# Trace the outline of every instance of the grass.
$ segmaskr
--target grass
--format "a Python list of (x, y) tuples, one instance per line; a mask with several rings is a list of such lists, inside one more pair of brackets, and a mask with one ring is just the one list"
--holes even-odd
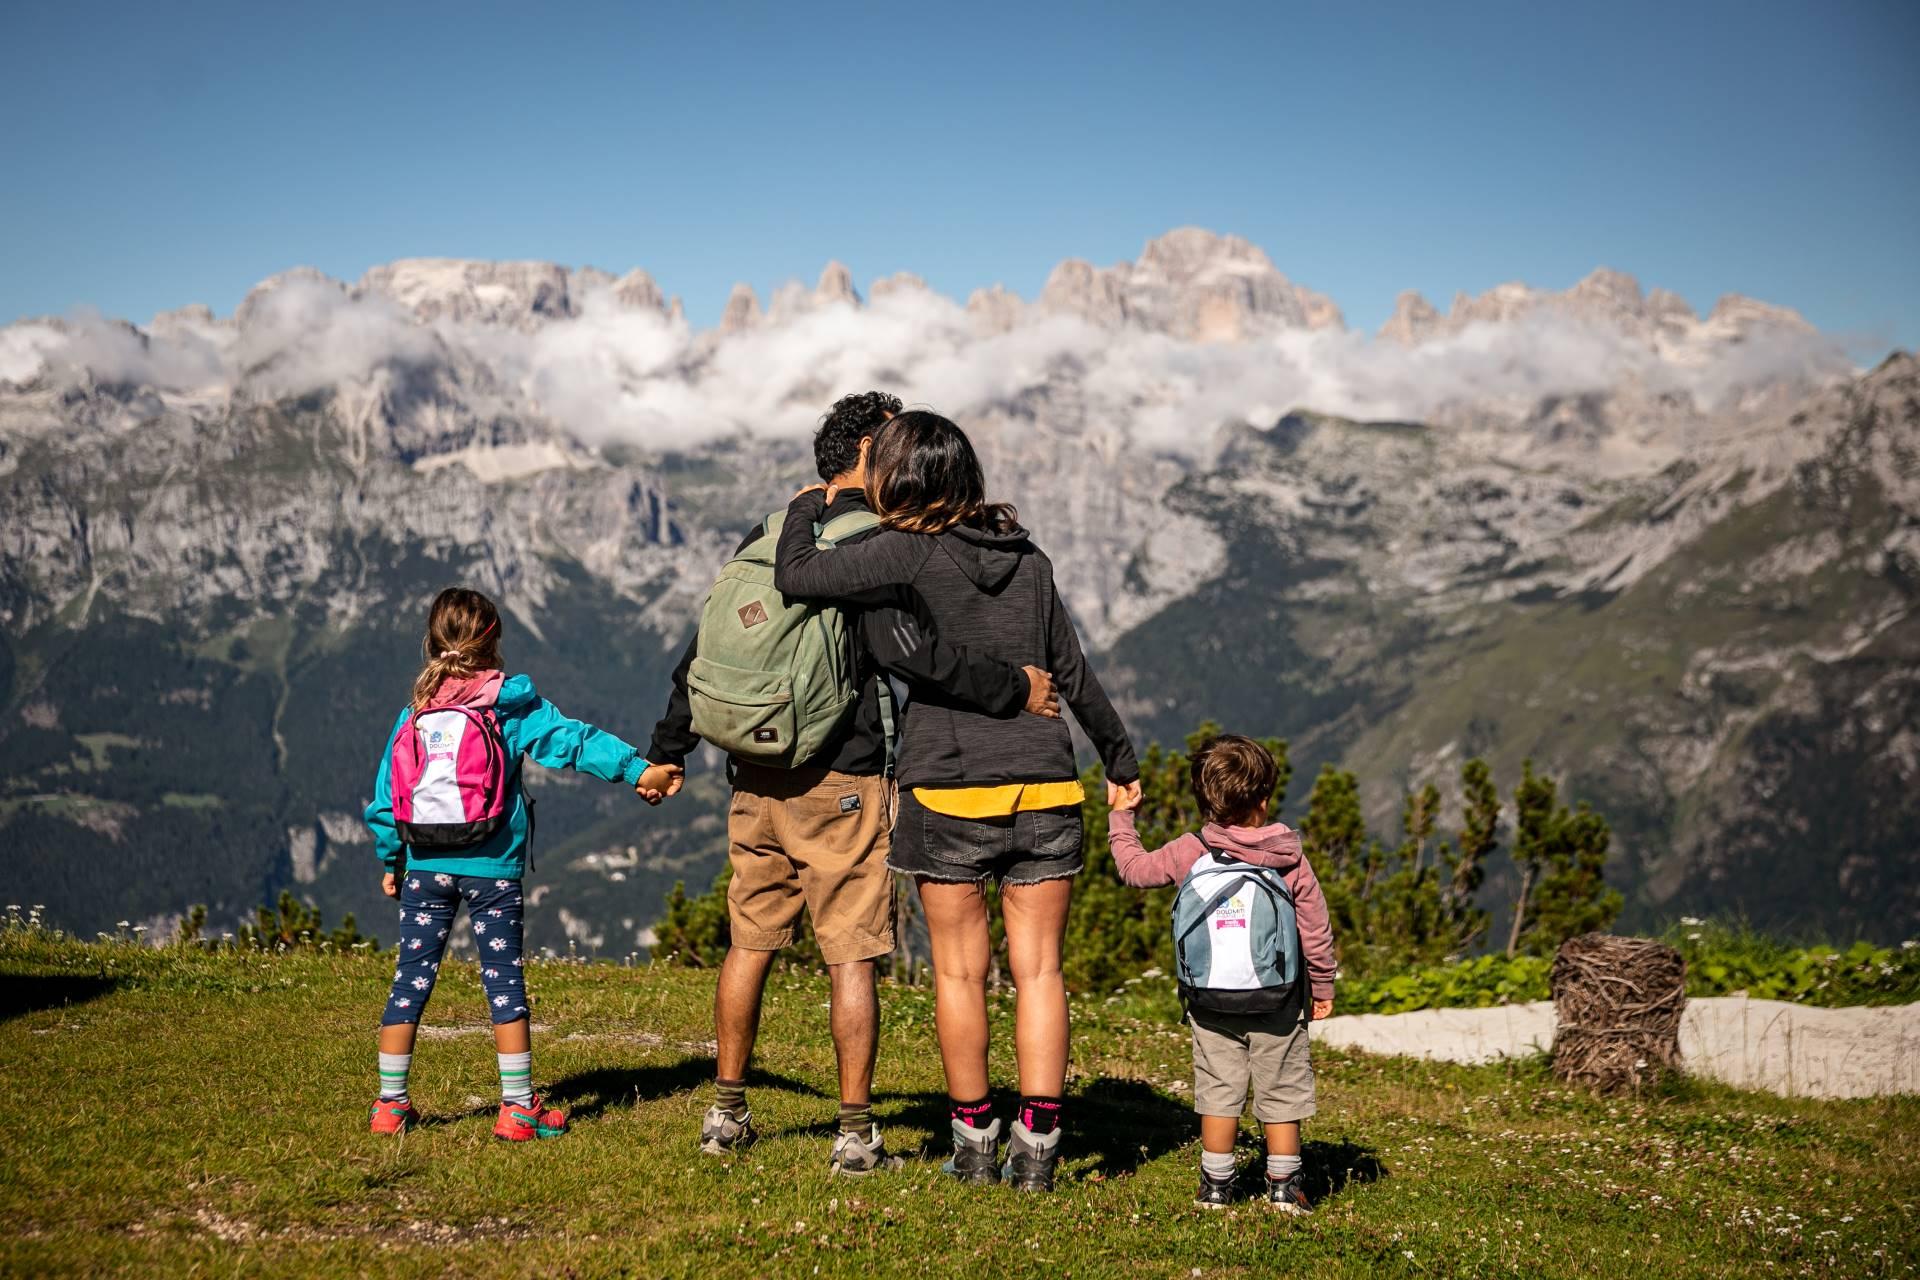
[[(0, 1274), (730, 1275), (1427, 1276), (1911, 1275), (1920, 1258), (1913, 1226), (1920, 1176), (1905, 1154), (1920, 1141), (1920, 1101), (1789, 1101), (1684, 1082), (1657, 1096), (1606, 1103), (1556, 1086), (1537, 1061), (1469, 1069), (1316, 1050), (1321, 1114), (1307, 1129), (1317, 1214), (1292, 1222), (1251, 1203), (1213, 1215), (1189, 1205), (1196, 1161), (1185, 1033), (1129, 997), (1077, 1000), (1068, 1161), (1059, 1194), (1042, 1198), (945, 1184), (932, 1157), (944, 1112), (928, 990), (886, 986), (877, 1109), (894, 1148), (929, 1154), (896, 1174), (836, 1181), (824, 1167), (834, 1076), (821, 977), (778, 973), (769, 994), (752, 1094), (765, 1141), (746, 1158), (723, 1162), (692, 1154), (710, 1071), (710, 973), (546, 962), (529, 970), (536, 1006), (536, 1075), (575, 1116), (574, 1133), (557, 1141), (510, 1148), (489, 1139), (495, 1080), (474, 973), (449, 964), (415, 1061), (415, 1096), (430, 1122), (405, 1140), (373, 1140), (364, 1130), (373, 1072), (372, 1033), (390, 964), (388, 956), (211, 954), (72, 942), (18, 927), (0, 933), (0, 1075), (28, 1105), (0, 1139)], [(1010, 1081), (1011, 998), (994, 1001), (996, 1080)]]

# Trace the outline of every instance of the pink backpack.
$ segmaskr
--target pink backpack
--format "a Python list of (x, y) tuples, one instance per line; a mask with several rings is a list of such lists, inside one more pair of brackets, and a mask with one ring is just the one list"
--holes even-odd
[(426, 850), (451, 850), (475, 846), (492, 836), (506, 821), (507, 793), (506, 749), (491, 706), (437, 704), (410, 716), (394, 740), (389, 768), (393, 813), (399, 838), (406, 846)]

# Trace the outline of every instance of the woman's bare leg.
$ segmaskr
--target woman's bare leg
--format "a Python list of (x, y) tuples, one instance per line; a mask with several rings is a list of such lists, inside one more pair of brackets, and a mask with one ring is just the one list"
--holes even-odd
[(1017, 990), (1016, 1049), (1022, 1095), (1031, 1097), (1059, 1098), (1064, 1088), (1069, 1042), (1069, 1012), (1061, 964), (1064, 931), (1072, 892), (1072, 878), (1060, 878), (1029, 884), (1006, 884), (1001, 892), (1011, 972)]
[(970, 1102), (988, 1096), (986, 981), (990, 957), (989, 921), (983, 886), (976, 883), (951, 883), (919, 878), (918, 887), (930, 937), (935, 983), (936, 1028), (949, 1095), (957, 1101)]

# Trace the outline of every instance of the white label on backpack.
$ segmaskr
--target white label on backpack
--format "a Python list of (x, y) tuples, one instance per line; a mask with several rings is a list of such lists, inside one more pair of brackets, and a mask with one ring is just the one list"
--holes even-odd
[(457, 774), (457, 760), (462, 739), (470, 724), (466, 716), (456, 711), (428, 712), (418, 717), (415, 729), (421, 736), (424, 766), (412, 796), (413, 822), (417, 824), (458, 824), (469, 821), (461, 795)]
[[(1216, 990), (1253, 990), (1262, 986), (1254, 961), (1250, 923), (1254, 897), (1259, 891), (1253, 884), (1243, 884), (1209, 914), (1204, 931), (1210, 954), (1205, 985)], [(1247, 874), (1244, 868), (1228, 866), (1217, 869), (1205, 868), (1193, 875), (1190, 890), (1207, 899)]]

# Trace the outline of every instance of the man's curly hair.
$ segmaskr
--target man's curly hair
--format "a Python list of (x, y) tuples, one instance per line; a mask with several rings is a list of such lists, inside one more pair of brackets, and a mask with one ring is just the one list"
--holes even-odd
[(822, 480), (829, 481), (853, 468), (858, 463), (860, 439), (874, 436), (890, 417), (901, 412), (903, 406), (899, 398), (880, 390), (844, 395), (831, 406), (814, 438), (813, 445), (817, 471)]

